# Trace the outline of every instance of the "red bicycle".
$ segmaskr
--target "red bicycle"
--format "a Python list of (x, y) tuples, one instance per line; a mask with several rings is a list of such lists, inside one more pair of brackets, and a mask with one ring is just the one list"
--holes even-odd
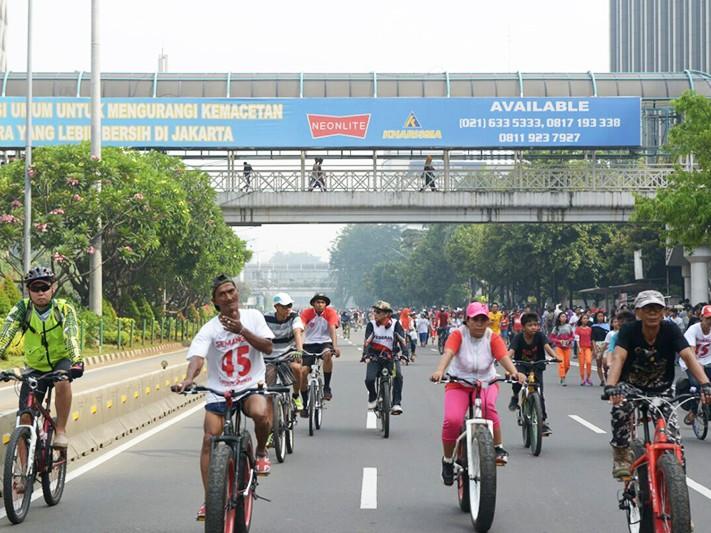
[[(0, 380), (5, 381), (13, 380), (27, 383), (30, 390), (30, 405), (18, 411), (16, 426), (11, 436), (6, 449), (3, 477), (3, 494), (4, 504), (8, 518), (14, 524), (21, 523), (27, 515), (36, 478), (40, 476), (44, 499), (49, 506), (57, 505), (61, 499), (65, 483), (67, 464), (67, 448), (53, 448), (53, 440), (56, 430), (55, 421), (52, 417), (50, 408), (51, 404), (52, 387), (48, 385), (44, 407), (34, 393), (42, 381), (50, 383), (71, 379), (70, 373), (64, 370), (57, 370), (37, 377), (30, 374), (19, 375), (9, 372), (0, 372)], [(21, 423), (22, 415), (30, 415), (31, 421), (26, 425)]]
[[(630, 533), (687, 533), (691, 531), (691, 517), (688, 488), (686, 482), (684, 450), (682, 445), (674, 442), (668, 436), (669, 417), (676, 416), (676, 409), (685, 402), (700, 398), (701, 395), (685, 394), (671, 398), (667, 397), (649, 397), (635, 393), (625, 394), (625, 400), (635, 404), (635, 413), (630, 448), (634, 457), (630, 470), (632, 476), (624, 481), (624, 486), (619, 497), (619, 508), (626, 512), (628, 526)], [(643, 440), (639, 439), (636, 434), (638, 425), (643, 428)], [(652, 439), (650, 428), (650, 421), (654, 422), (654, 434)], [(662, 407), (666, 405), (669, 414), (665, 416)], [(608, 399), (605, 394), (602, 399)]]

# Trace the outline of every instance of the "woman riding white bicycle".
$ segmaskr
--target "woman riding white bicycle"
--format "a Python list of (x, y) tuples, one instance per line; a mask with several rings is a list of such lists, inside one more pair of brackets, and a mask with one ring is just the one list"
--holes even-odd
[[(467, 306), (464, 324), (451, 332), (436, 371), (431, 376), (432, 381), (439, 382), (446, 372), (451, 375), (471, 381), (480, 381), (483, 385), (481, 395), (484, 418), (492, 421), (497, 464), (507, 464), (508, 452), (504, 449), (499, 417), (496, 408), (496, 401), (498, 394), (498, 384), (487, 386), (496, 376), (494, 364), (497, 360), (507, 373), (516, 376), (520, 383), (525, 382), (525, 376), (517, 371), (507, 352), (506, 345), (498, 334), (493, 333), (489, 327), (488, 306), (475, 301)], [(452, 485), (454, 480), (454, 470), (453, 457), (455, 444), (469, 404), (469, 398), (475, 389), (458, 383), (447, 383), (445, 390), (445, 411), (442, 432), (443, 453), (442, 464), (442, 477), (445, 485)]]

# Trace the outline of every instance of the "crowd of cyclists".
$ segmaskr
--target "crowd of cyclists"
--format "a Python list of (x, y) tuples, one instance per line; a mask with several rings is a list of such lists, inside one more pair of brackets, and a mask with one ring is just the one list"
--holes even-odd
[[(273, 296), (273, 311), (263, 314), (258, 310), (240, 308), (239, 291), (232, 277), (221, 275), (212, 282), (212, 302), (219, 313), (202, 327), (189, 346), (185, 379), (173, 389), (178, 393), (190, 389), (206, 364), (208, 387), (214, 390), (238, 390), (275, 383), (278, 371), (282, 382), (292, 386), (292, 402), (302, 417), (309, 417), (306, 379), (317, 354), (323, 353), (324, 401), (333, 401), (334, 358), (341, 357), (338, 330), (364, 330), (361, 361), (367, 364), (365, 376), (368, 409), (375, 408), (375, 378), (384, 361), (396, 363), (391, 415), (402, 414), (403, 379), (400, 361), (412, 362), (418, 347), (438, 344), (442, 355), (429, 379), (438, 382), (446, 376), (483, 383), (482, 398), (484, 417), (491, 421), (497, 464), (506, 464), (509, 456), (503, 445), (500, 420), (496, 406), (500, 385), (483, 386), (497, 376), (497, 365), (515, 382), (507, 408), (518, 410), (519, 391), (527, 378), (516, 363), (558, 359), (558, 383), (563, 388), (575, 382), (586, 388), (598, 384), (611, 399), (613, 477), (623, 479), (630, 476), (630, 404), (623, 401), (628, 394), (669, 395), (681, 370), (687, 373), (686, 387), (696, 387), (704, 404), (711, 403), (711, 304), (679, 309), (668, 306), (662, 294), (652, 290), (639, 292), (632, 306), (617, 309), (548, 307), (540, 314), (528, 306), (511, 311), (473, 300), (463, 308), (434, 307), (417, 311), (407, 306), (397, 310), (381, 299), (368, 310), (346, 309), (339, 313), (325, 294), (315, 293), (309, 306), (297, 313), (291, 296), (283, 292)], [(19, 330), (24, 335), (27, 368), (38, 375), (58, 369), (70, 370), (74, 378), (82, 376), (83, 365), (78, 346), (76, 313), (66, 301), (55, 297), (56, 278), (49, 268), (35, 267), (24, 276), (29, 295), (12, 308), (0, 333), (0, 356)], [(442, 478), (445, 485), (453, 484), (453, 449), (473, 389), (459, 381), (449, 381), (445, 389), (442, 431)], [(272, 425), (272, 406), (264, 395), (254, 394), (243, 401), (243, 413), (254, 421), (257, 475), (270, 474), (269, 443)], [(206, 485), (212, 439), (223, 432), (226, 399), (210, 392), (206, 398), (200, 466), (202, 481)], [(71, 388), (69, 382), (57, 385), (57, 434), (53, 445), (67, 447), (66, 423), (71, 404)], [(552, 435), (543, 397), (543, 368), (536, 370), (542, 402), (545, 435)], [(669, 416), (669, 438), (676, 443), (681, 437), (674, 417), (662, 409), (656, 416)], [(570, 377), (571, 362), (577, 360), (580, 380)], [(684, 422), (692, 425), (696, 411), (690, 408)], [(20, 394), (20, 410), (27, 402), (27, 390)], [(205, 518), (204, 503), (196, 514), (199, 521)], [(593, 377), (593, 361), (597, 371)]]

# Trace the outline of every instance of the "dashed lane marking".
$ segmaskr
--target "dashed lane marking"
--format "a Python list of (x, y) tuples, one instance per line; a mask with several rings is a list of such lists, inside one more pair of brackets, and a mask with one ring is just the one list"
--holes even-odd
[(572, 419), (594, 432), (598, 434), (604, 434), (607, 432), (589, 422), (577, 415), (567, 415)]
[(694, 490), (706, 498), (711, 500), (711, 489), (704, 486), (688, 477), (687, 476), (686, 480), (688, 487)]
[(371, 467), (363, 467), (363, 473), (361, 497), (360, 509), (377, 509), (377, 468)]
[(376, 416), (374, 412), (368, 409), (367, 413), (366, 424), (366, 428), (369, 429), (376, 429), (377, 427), (377, 421)]

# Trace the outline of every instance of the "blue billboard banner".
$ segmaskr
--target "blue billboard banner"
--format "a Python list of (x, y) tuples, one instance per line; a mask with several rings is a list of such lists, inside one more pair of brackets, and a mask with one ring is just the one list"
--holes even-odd
[[(242, 99), (218, 98), (102, 98), (102, 140), (108, 146), (155, 148), (213, 148), (217, 149), (262, 148), (546, 148), (638, 147), (641, 139), (641, 100), (637, 97), (593, 97), (589, 98), (368, 98)], [(33, 100), (33, 146), (77, 143), (90, 140), (90, 100), (86, 98), (41, 98)], [(25, 99), (17, 97), (0, 98), (0, 147), (23, 147), (25, 143)]]

